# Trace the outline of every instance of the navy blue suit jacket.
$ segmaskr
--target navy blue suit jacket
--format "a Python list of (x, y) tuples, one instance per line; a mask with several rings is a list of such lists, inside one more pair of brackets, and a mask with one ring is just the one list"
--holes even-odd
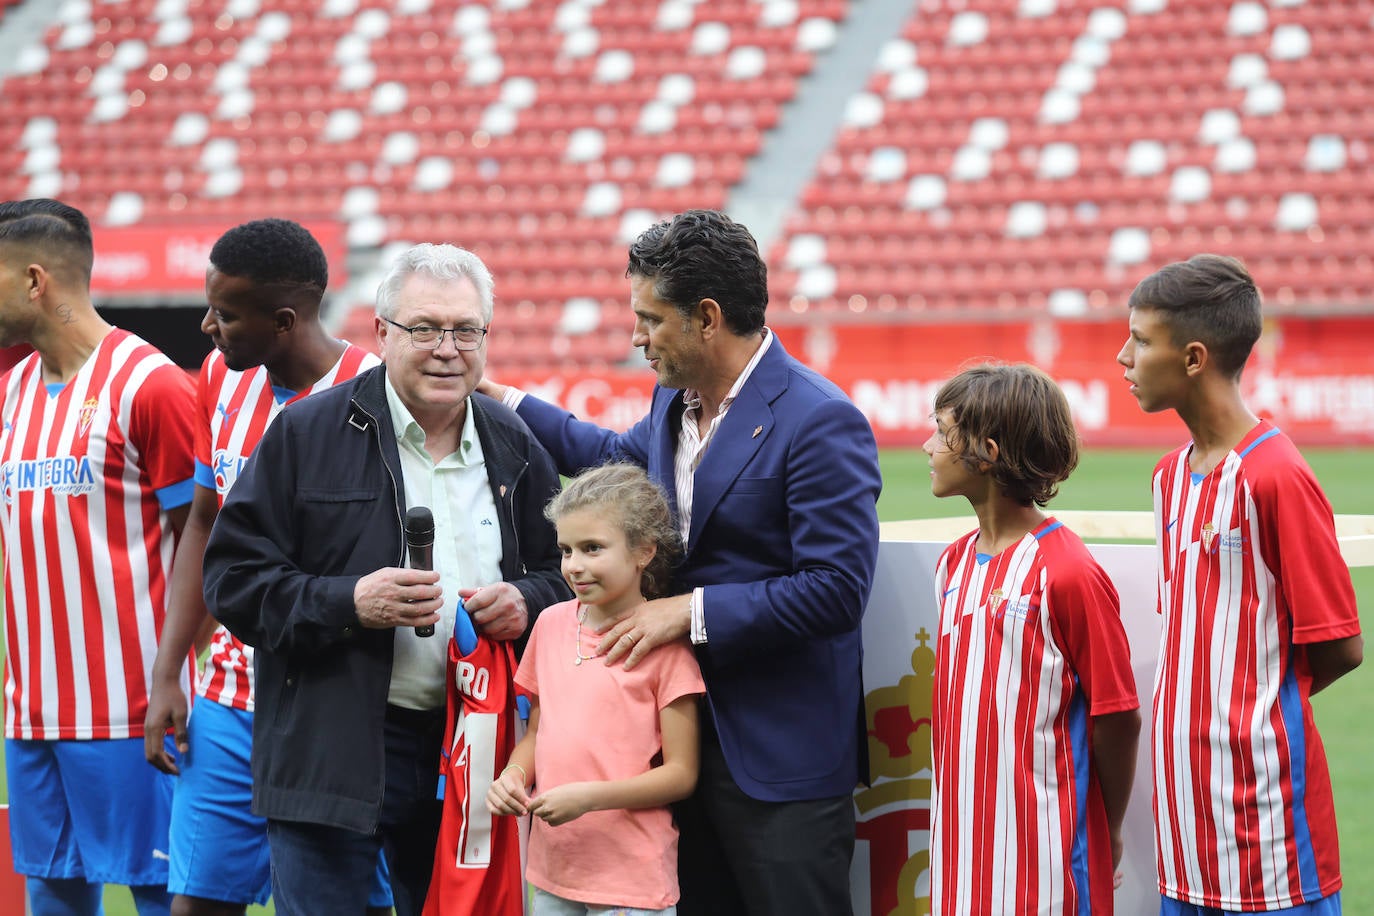
[[(732, 776), (747, 795), (770, 802), (844, 796), (867, 776), (860, 621), (871, 588), (878, 547), (876, 503), (881, 484), (875, 441), (867, 420), (834, 384), (791, 357), (775, 338), (720, 424), (695, 474), (691, 526), (685, 557), (673, 583), (679, 593), (703, 586), (707, 642), (696, 649), (707, 687), (708, 705)], [(616, 459), (644, 466), (675, 503), (674, 460), (684, 405), (680, 391), (655, 386), (650, 413), (622, 435), (579, 420), (560, 408), (527, 396), (517, 410), (566, 475)]]

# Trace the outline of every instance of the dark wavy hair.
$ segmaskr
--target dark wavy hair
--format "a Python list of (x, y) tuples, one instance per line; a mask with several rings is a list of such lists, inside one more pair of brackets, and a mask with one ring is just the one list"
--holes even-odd
[(89, 284), (93, 262), (93, 244), (91, 227), (88, 218), (79, 210), (55, 199), (39, 198), (0, 203), (0, 245), (23, 245), (52, 259), (45, 267), (56, 274), (64, 267), (75, 275), (71, 278)]
[(1184, 261), (1168, 264), (1140, 281), (1129, 297), (1128, 304), (1131, 309), (1148, 309), (1157, 313), (1169, 329), (1173, 346), (1182, 347), (1193, 341), (1203, 343), (1222, 371), (1233, 377), (1239, 377), (1262, 329), (1261, 296), (1244, 263), (1233, 257), (1203, 253)]
[(652, 280), (656, 297), (674, 306), (685, 317), (693, 314), (701, 300), (709, 298), (719, 303), (727, 328), (737, 336), (747, 336), (761, 330), (768, 301), (767, 270), (755, 240), (746, 228), (717, 210), (688, 210), (645, 230), (630, 247), (626, 275)]
[(627, 463), (609, 463), (582, 473), (568, 482), (567, 486), (547, 504), (544, 515), (549, 521), (556, 524), (558, 518), (569, 513), (586, 509), (611, 514), (632, 548), (654, 545), (657, 551), (642, 573), (641, 592), (646, 599), (667, 595), (673, 568), (682, 554), (681, 536), (671, 514), (664, 491), (639, 466)]
[[(1059, 387), (1045, 372), (1027, 364), (985, 364), (967, 368), (940, 387), (934, 405), (936, 411), (949, 410), (954, 426), (946, 431), (947, 446), (964, 462), (977, 471), (983, 462), (991, 466), (989, 473), (1006, 496), (1027, 507), (1032, 503), (1043, 506), (1058, 493), (1058, 484), (1067, 479), (1078, 463), (1078, 438), (1067, 400)], [(987, 439), (996, 443), (998, 450), (995, 460), (988, 448)]]

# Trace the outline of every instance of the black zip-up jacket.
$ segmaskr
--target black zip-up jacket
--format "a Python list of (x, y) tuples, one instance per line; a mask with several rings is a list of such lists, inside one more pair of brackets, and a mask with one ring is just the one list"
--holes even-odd
[[(363, 629), (352, 601), (357, 579), (380, 568), (404, 565), (405, 494), (398, 449), (385, 393), (383, 366), (289, 407), (270, 426), (220, 509), (205, 552), (204, 589), (208, 610), (235, 635), (256, 649), (252, 768), (254, 812), (260, 816), (371, 832), (379, 825), (384, 776), (383, 724), (392, 670), (394, 629)], [(517, 416), (498, 402), (475, 393), (469, 401), (500, 520), (502, 577), (522, 591), (532, 622), (541, 609), (571, 596), (560, 576), (560, 555), (553, 526), (543, 518), (543, 507), (561, 486), (552, 460)]]

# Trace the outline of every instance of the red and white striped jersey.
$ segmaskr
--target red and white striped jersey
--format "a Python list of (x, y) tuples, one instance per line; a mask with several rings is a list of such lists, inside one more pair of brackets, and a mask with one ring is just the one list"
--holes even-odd
[(1159, 552), (1158, 587), (1164, 629), (1154, 695), (1153, 763), (1158, 866), (1162, 894), (1203, 906), (1234, 910), (1287, 908), (1320, 899), (1341, 887), (1335, 817), (1326, 759), (1309, 704), (1311, 673), (1300, 644), (1340, 639), (1359, 634), (1357, 611), (1350, 575), (1340, 555), (1330, 504), (1292, 442), (1264, 420), (1206, 476), (1190, 472), (1188, 445), (1164, 457), (1155, 468), (1153, 487)]
[(515, 660), (511, 643), (479, 636), (476, 647), (466, 656), (461, 656), (455, 639), (449, 639), (447, 725), (441, 774), (445, 785), (441, 825), (429, 890), (423, 909), (424, 916), (521, 916), (524, 910), (524, 887), (520, 857), (518, 817), (493, 815), (486, 805), (488, 790), (508, 762), (516, 741), (516, 688), (514, 684)]
[[(201, 368), (197, 397), (197, 419), (195, 431), (196, 484), (216, 491), (220, 505), (266, 429), (286, 405), (350, 379), (381, 362), (377, 356), (350, 344), (331, 369), (307, 390), (296, 393), (274, 391), (267, 368), (260, 366), (245, 372), (228, 370), (218, 349), (207, 356)], [(253, 677), (252, 650), (221, 626), (215, 631), (205, 668), (196, 686), (197, 694), (220, 704), (248, 711), (253, 711)]]
[(1079, 538), (1052, 517), (995, 557), (976, 553), (977, 530), (954, 542), (941, 556), (936, 574), (940, 627), (932, 707), (933, 783), (931, 840), (931, 905), (935, 916), (1112, 913), (1111, 842), (1092, 759), (1091, 718), (1139, 707), (1116, 590)]
[(99, 343), (77, 375), (57, 391), (48, 391), (37, 354), (25, 358), (0, 380), (0, 469), (6, 617), (6, 738), (42, 740), (117, 739), (142, 736), (149, 675), (162, 628), (175, 536), (164, 509), (186, 505), (191, 499), (193, 392), (189, 377), (158, 350), (132, 334), (116, 328)]

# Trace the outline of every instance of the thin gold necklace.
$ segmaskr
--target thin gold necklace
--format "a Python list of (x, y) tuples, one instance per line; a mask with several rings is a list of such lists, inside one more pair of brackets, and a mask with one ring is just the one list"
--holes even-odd
[(582, 629), (587, 617), (586, 607), (579, 604), (579, 609), (575, 617), (575, 666), (579, 666), (584, 662), (599, 657), (602, 653), (598, 651), (589, 656), (583, 655), (581, 651)]

